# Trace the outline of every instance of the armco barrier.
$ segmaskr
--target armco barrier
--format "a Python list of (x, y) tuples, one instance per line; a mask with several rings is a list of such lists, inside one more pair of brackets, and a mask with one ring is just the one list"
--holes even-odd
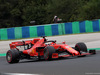
[(70, 34), (83, 33), (92, 32), (96, 32), (100, 31), (100, 19), (97, 20), (89, 21), (88, 20), (84, 21), (80, 21), (65, 23), (53, 24), (49, 25), (51, 24), (47, 25), (43, 25), (33, 26), (17, 27), (11, 28), (6, 28), (0, 29), (0, 40), (16, 39), (23, 38), (37, 37), (42, 36), (50, 36), (59, 35)]

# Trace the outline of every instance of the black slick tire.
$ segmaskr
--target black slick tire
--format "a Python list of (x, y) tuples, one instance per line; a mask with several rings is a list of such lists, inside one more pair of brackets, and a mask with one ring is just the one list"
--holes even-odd
[(85, 43), (81, 42), (79, 44), (78, 42), (75, 46), (75, 50), (79, 51), (80, 53), (80, 51), (87, 52), (87, 45), (86, 47)]
[(20, 55), (18, 50), (8, 50), (6, 54), (6, 58), (7, 62), (11, 64), (12, 63), (18, 63), (19, 61), (19, 59)]
[(55, 48), (52, 46), (47, 46), (44, 50), (44, 59), (47, 60), (51, 60), (52, 58), (52, 54), (55, 53)]

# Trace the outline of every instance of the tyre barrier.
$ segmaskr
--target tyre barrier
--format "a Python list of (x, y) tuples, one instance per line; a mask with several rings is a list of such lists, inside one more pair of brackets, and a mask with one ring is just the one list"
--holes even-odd
[(100, 30), (100, 19), (96, 19), (98, 20), (88, 21), (90, 20), (82, 21), (71, 22), (65, 23), (52, 24), (44, 25), (30, 26), (18, 27), (8, 28), (4, 28), (0, 29), (0, 40), (5, 40), (14, 39), (29, 38), (43, 36), (49, 36), (60, 35), (71, 34), (84, 33), (95, 32), (99, 32)]

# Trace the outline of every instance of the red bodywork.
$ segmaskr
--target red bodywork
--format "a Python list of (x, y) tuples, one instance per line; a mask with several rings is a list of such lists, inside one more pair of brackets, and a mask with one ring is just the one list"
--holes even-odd
[(51, 42), (48, 44), (44, 43), (46, 42), (46, 39), (45, 38), (41, 39), (38, 38), (36, 39), (25, 41), (12, 42), (10, 45), (11, 50), (12, 49), (15, 49), (20, 50), (16, 47), (18, 46), (22, 46), (32, 44), (30, 45), (34, 45), (30, 48), (22, 51), (24, 55), (25, 54), (32, 56), (43, 56), (44, 54), (44, 48), (47, 46), (52, 46), (56, 49), (55, 50), (59, 49), (59, 51), (64, 51), (62, 52), (66, 51), (70, 54), (66, 55), (59, 55), (58, 53), (54, 53), (52, 54), (52, 58), (66, 57), (73, 56), (87, 55), (91, 53), (86, 53), (80, 54), (79, 51), (76, 50), (69, 46), (70, 45), (65, 44), (65, 42), (64, 42), (61, 44), (56, 44), (55, 42)]

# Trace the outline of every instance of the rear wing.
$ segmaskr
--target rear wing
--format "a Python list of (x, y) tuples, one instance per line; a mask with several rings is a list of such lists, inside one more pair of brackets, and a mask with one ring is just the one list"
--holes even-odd
[(38, 39), (29, 40), (25, 41), (21, 41), (13, 42), (10, 44), (8, 45), (10, 45), (10, 49), (13, 49), (17, 47), (18, 46), (24, 46), (29, 44), (33, 44), (34, 45), (37, 41), (41, 40), (37, 38)]
[(32, 40), (28, 40), (26, 41), (22, 41), (12, 42), (11, 45), (13, 44), (17, 46), (21, 46), (29, 44), (33, 41)]
[(13, 49), (17, 47), (18, 46), (24, 46), (29, 44), (33, 41), (32, 40), (29, 40), (25, 41), (21, 41), (13, 42), (10, 44), (8, 45), (10, 45), (10, 49)]

